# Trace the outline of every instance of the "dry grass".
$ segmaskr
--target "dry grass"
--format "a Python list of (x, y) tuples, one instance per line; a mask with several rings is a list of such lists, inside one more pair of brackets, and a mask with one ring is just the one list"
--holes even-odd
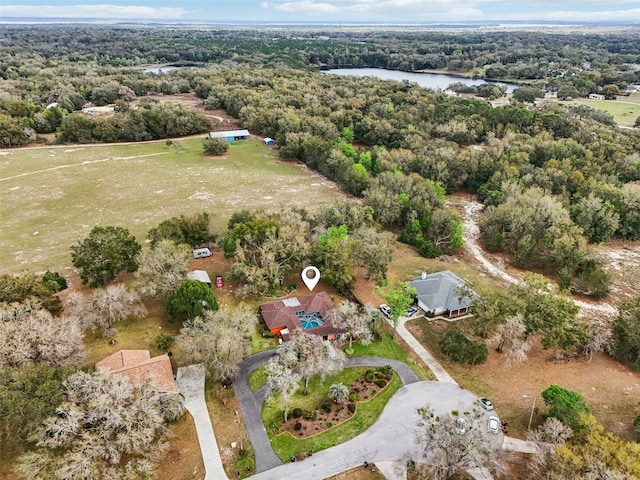
[(367, 468), (362, 467), (358, 467), (341, 473), (337, 475), (330, 477), (324, 480), (385, 480), (386, 477), (381, 473), (378, 470), (373, 464)]
[(157, 480), (199, 480), (204, 478), (205, 472), (194, 422), (190, 414), (187, 412), (175, 425), (173, 429), (173, 434), (169, 442), (169, 448), (163, 455), (161, 465), (156, 470), (155, 475)]
[(217, 229), (224, 230), (231, 213), (241, 209), (278, 209), (296, 206), (310, 209), (332, 202), (342, 195), (334, 184), (291, 163), (279, 161), (276, 150), (265, 146), (258, 140), (234, 143), (224, 159), (203, 156), (201, 137), (174, 141), (181, 146), (180, 152), (161, 141), (141, 144), (49, 147), (3, 150), (0, 159), (0, 221), (4, 228), (0, 240), (0, 273), (16, 273), (24, 269), (43, 271), (47, 269), (69, 271), (71, 262), (69, 248), (88, 233), (94, 225), (114, 225), (127, 227), (140, 241), (144, 241), (148, 230), (171, 216), (208, 211)]
[(596, 355), (590, 363), (584, 356), (566, 360), (556, 360), (551, 350), (543, 350), (537, 339), (533, 342), (528, 361), (508, 366), (503, 357), (490, 349), (488, 361), (484, 364), (475, 366), (455, 363), (440, 354), (436, 343), (444, 330), (453, 326), (440, 321), (429, 322), (425, 319), (417, 319), (407, 323), (407, 327), (421, 343), (425, 345), (457, 382), (477, 395), (490, 397), (500, 417), (509, 421), (509, 435), (525, 437), (534, 397), (536, 397), (536, 413), (533, 419), (533, 427), (540, 423), (545, 409), (540, 393), (552, 383), (577, 392), (584, 396), (598, 419), (607, 429), (628, 440), (632, 438), (633, 418), (639, 413), (638, 404), (640, 397), (640, 374), (632, 371), (605, 355)]

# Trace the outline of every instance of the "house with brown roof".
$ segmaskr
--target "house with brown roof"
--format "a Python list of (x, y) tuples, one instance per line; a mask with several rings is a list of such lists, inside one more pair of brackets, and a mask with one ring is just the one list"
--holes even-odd
[(292, 333), (297, 329), (301, 329), (308, 333), (320, 336), (325, 340), (335, 340), (345, 331), (336, 328), (332, 325), (328, 315), (336, 307), (326, 292), (320, 292), (315, 294), (289, 298), (274, 302), (262, 304), (260, 307), (261, 313), (267, 327), (274, 335), (278, 335), (285, 341), (289, 340)]
[(149, 350), (121, 350), (96, 363), (96, 368), (104, 370), (112, 375), (122, 375), (127, 377), (133, 385), (140, 383), (150, 378), (156, 382), (163, 392), (177, 392), (178, 388), (175, 382), (169, 356), (166, 354), (151, 358)]

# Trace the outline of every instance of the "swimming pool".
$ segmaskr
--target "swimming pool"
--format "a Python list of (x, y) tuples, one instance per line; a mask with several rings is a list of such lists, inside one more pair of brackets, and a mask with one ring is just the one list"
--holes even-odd
[(318, 312), (307, 313), (303, 311), (294, 312), (300, 322), (303, 329), (309, 329), (316, 328), (324, 324), (324, 320), (321, 314)]

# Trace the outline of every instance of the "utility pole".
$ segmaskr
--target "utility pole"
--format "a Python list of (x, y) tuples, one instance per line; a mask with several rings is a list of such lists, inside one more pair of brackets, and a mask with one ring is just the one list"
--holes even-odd
[(530, 430), (531, 425), (535, 409), (536, 402), (537, 398), (537, 396), (531, 397), (528, 395), (523, 395), (523, 398), (533, 398), (533, 401), (530, 416), (528, 424), (527, 430)]

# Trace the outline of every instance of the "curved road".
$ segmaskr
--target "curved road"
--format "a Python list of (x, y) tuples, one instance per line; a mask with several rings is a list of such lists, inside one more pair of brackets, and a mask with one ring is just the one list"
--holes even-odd
[[(234, 387), (243, 417), (255, 454), (256, 472), (265, 472), (282, 465), (281, 460), (274, 453), (261, 417), (261, 410), (266, 394), (266, 384), (254, 392), (250, 390), (248, 378), (250, 373), (275, 355), (275, 350), (270, 350), (253, 355), (241, 363), (239, 373), (234, 383)], [(388, 364), (394, 369), (405, 386), (419, 382), (419, 378), (405, 363), (392, 359), (377, 357), (353, 357), (346, 360), (345, 367), (369, 366), (383, 367)], [(276, 476), (264, 478), (279, 478)], [(456, 390), (461, 391), (457, 385)], [(393, 398), (398, 397), (397, 392)], [(423, 400), (423, 406), (427, 400)]]

